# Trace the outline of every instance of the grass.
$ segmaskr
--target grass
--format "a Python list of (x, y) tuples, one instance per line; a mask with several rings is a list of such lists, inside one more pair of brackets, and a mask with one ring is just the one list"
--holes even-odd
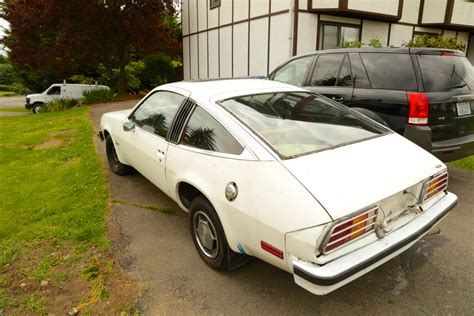
[(115, 199), (111, 202), (119, 204), (124, 204), (141, 208), (153, 211), (160, 212), (166, 214), (173, 214), (175, 213), (173, 209), (164, 207), (158, 207), (150, 205), (137, 203), (131, 201), (119, 200)]
[(32, 110), (28, 110), (23, 107), (0, 107), (0, 112), (29, 112)]
[(0, 91), (0, 97), (7, 97), (18, 96), (18, 94), (14, 92), (8, 91)]
[(455, 166), (460, 167), (474, 171), (474, 155), (470, 155), (472, 156), (466, 157), (466, 158), (451, 162), (451, 164)]
[[(93, 310), (105, 297), (106, 289), (112, 277), (121, 278), (116, 272), (112, 273), (109, 245), (106, 235), (106, 216), (109, 210), (107, 181), (100, 159), (96, 154), (92, 140), (93, 130), (88, 117), (88, 108), (76, 108), (68, 111), (17, 117), (0, 117), (0, 201), (0, 313), (22, 314), (33, 312), (40, 314), (52, 312), (57, 313), (61, 305), (55, 302), (56, 298), (55, 291), (61, 291), (65, 282), (70, 282), (68, 287), (78, 289), (68, 291), (67, 304), (78, 307), (81, 301), (88, 300), (87, 308)], [(98, 276), (84, 280), (80, 275), (92, 256), (94, 263), (100, 267)], [(41, 281), (48, 281), (49, 287), (57, 287), (54, 291), (43, 291), (40, 285)], [(18, 291), (20, 282), (24, 283), (23, 291)]]

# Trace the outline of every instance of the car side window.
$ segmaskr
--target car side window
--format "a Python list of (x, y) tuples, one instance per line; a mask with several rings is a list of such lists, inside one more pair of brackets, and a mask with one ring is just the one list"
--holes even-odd
[(61, 93), (61, 87), (59, 86), (55, 86), (53, 87), (52, 87), (47, 91), (47, 95), (60, 95)]
[(314, 68), (313, 75), (310, 84), (312, 86), (351, 86), (352, 84), (350, 66), (349, 61), (346, 54), (324, 54), (320, 55)]
[(135, 124), (144, 130), (162, 137), (166, 138), (169, 129), (172, 121), (177, 111), (181, 104), (185, 99), (185, 97), (176, 93), (165, 91), (158, 91), (147, 98), (133, 114), (130, 118)]
[(273, 80), (281, 82), (298, 86), (302, 86), (304, 81), (307, 70), (310, 66), (314, 56), (307, 56), (291, 61), (285, 65), (280, 68), (275, 74)]
[(230, 132), (209, 114), (198, 105), (194, 110), (182, 134), (180, 144), (186, 145), (200, 149), (223, 153), (238, 155), (243, 152), (243, 148), (240, 144), (230, 133)]

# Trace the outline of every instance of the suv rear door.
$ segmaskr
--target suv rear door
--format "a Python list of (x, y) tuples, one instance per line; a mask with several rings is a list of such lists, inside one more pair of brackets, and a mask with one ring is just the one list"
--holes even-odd
[[(450, 140), (462, 138), (474, 138), (474, 72), (473, 67), (464, 55), (458, 51), (428, 50), (419, 49), (413, 51), (420, 68), (423, 84), (423, 91), (427, 94), (429, 101), (430, 109), (428, 124), (431, 128), (432, 132), (433, 152), (443, 158), (443, 154), (449, 155), (452, 151), (450, 148), (437, 149), (437, 142), (444, 142), (445, 146)], [(453, 151), (457, 147), (453, 143)], [(459, 140), (458, 143), (463, 141)]]
[(351, 103), (353, 90), (352, 79), (352, 74), (348, 54), (346, 53), (329, 53), (325, 54), (319, 54), (305, 84), (304, 88), (314, 92), (319, 93), (336, 101), (348, 105)]

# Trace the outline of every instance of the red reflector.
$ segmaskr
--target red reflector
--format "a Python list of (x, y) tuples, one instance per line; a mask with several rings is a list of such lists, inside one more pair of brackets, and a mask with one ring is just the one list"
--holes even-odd
[(279, 249), (274, 247), (263, 241), (261, 241), (261, 248), (266, 251), (277, 257), (281, 259), (283, 259), (283, 251), (279, 250)]
[(442, 51), (441, 53), (440, 51), (440, 56), (454, 56), (454, 52), (448, 51)]
[(424, 93), (408, 93), (409, 103), (409, 110), (408, 125), (427, 125), (429, 116), (429, 101), (428, 96)]

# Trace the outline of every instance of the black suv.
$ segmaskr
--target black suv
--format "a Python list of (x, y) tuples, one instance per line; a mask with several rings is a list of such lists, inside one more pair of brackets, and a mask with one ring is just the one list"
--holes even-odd
[(456, 160), (474, 154), (474, 69), (463, 53), (458, 51), (442, 49), (414, 48), (361, 48), (359, 49), (339, 49), (319, 51), (311, 54), (295, 57), (280, 66), (270, 74), (269, 79), (296, 85), (321, 94), (344, 104), (389, 127), (430, 152), (444, 161)]

